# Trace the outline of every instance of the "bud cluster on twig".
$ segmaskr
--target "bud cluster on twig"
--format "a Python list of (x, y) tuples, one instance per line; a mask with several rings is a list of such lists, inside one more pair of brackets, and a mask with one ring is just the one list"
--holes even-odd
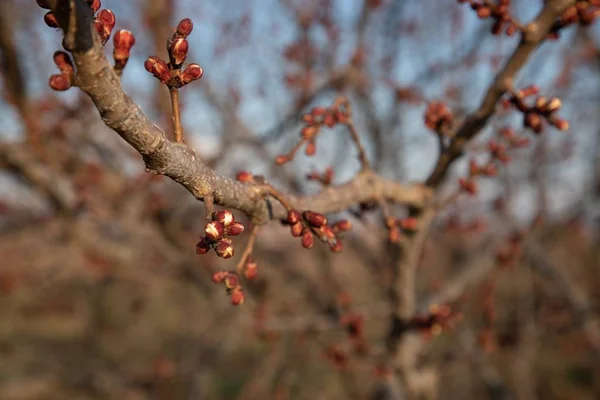
[(561, 108), (562, 104), (561, 100), (556, 97), (549, 99), (543, 96), (538, 96), (533, 105), (530, 106), (525, 103), (525, 98), (539, 94), (539, 87), (532, 85), (513, 93), (510, 97), (503, 102), (506, 109), (511, 105), (523, 113), (524, 118), (523, 122), (524, 126), (530, 128), (534, 133), (538, 134), (543, 131), (543, 122), (544, 118), (550, 124), (562, 131), (568, 130), (570, 124), (566, 120), (561, 118), (556, 115), (557, 111)]
[(573, 24), (578, 24), (583, 27), (591, 25), (600, 15), (600, 0), (580, 0), (575, 3), (575, 5), (568, 8), (563, 14), (554, 24), (549, 34), (549, 39), (557, 39), (559, 36), (559, 31), (564, 28)]
[(239, 282), (238, 274), (234, 271), (218, 271), (213, 274), (212, 277), (213, 282), (218, 283), (224, 283), (227, 293), (230, 297), (230, 300), (233, 305), (240, 305), (244, 303), (245, 299), (243, 289)]
[(287, 219), (280, 221), (285, 225), (289, 225), (292, 236), (297, 237), (301, 237), (302, 246), (308, 249), (312, 248), (314, 244), (314, 235), (323, 242), (328, 244), (332, 252), (340, 252), (344, 247), (338, 235), (351, 229), (351, 223), (347, 220), (341, 220), (328, 226), (328, 219), (322, 214), (308, 210), (301, 213), (293, 209), (289, 209)]
[(416, 232), (418, 228), (418, 219), (414, 217), (398, 218), (393, 217), (389, 216), (385, 216), (385, 225), (388, 231), (388, 240), (392, 243), (399, 243), (403, 234)]
[(453, 120), (453, 116), (451, 111), (442, 101), (433, 101), (428, 104), (424, 116), (424, 122), (427, 127), (435, 132), (439, 135), (444, 136), (448, 135), (449, 131), (451, 128)]
[(499, 35), (504, 30), (507, 35), (510, 36), (514, 35), (520, 28), (518, 23), (513, 18), (510, 13), (509, 7), (510, 9), (511, 0), (499, 0), (495, 1), (487, 0), (458, 0), (459, 3), (469, 3), (474, 11), (476, 11), (478, 17), (482, 19), (491, 18), (495, 21), (491, 29), (492, 34)]
[(191, 19), (185, 18), (179, 22), (173, 35), (167, 42), (167, 48), (169, 56), (169, 63), (156, 56), (152, 56), (147, 59), (144, 64), (145, 69), (161, 82), (170, 88), (180, 88), (202, 77), (203, 73), (202, 69), (198, 64), (194, 63), (189, 64), (185, 69), (181, 70), (182, 66), (186, 59), (189, 48), (187, 38), (193, 29), (193, 23)]
[(201, 237), (196, 246), (196, 253), (200, 255), (206, 254), (210, 249), (214, 249), (215, 253), (221, 258), (228, 259), (234, 255), (234, 250), (232, 240), (228, 237), (240, 235), (244, 231), (244, 227), (240, 222), (235, 222), (233, 214), (227, 210), (214, 211), (212, 217), (212, 221), (206, 224), (205, 229), (205, 236)]

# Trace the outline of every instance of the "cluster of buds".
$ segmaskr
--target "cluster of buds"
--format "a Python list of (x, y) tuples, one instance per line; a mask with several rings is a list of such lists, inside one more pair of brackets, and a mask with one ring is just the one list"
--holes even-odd
[(67, 90), (72, 86), (74, 82), (75, 72), (74, 67), (69, 55), (63, 51), (56, 51), (53, 56), (54, 61), (60, 72), (60, 74), (55, 74), (50, 76), (49, 81), (49, 86), (53, 89), (59, 91), (63, 91)]
[(469, 3), (474, 11), (476, 11), (478, 17), (482, 19), (492, 18), (495, 22), (492, 27), (491, 31), (494, 35), (498, 35), (504, 30), (509, 37), (518, 31), (518, 25), (514, 23), (509, 11), (511, 0), (499, 0), (495, 3), (489, 0), (480, 1), (472, 0), (458, 0), (459, 3)]
[(196, 245), (196, 253), (200, 255), (204, 255), (212, 248), (219, 257), (227, 259), (234, 255), (234, 250), (232, 240), (228, 237), (240, 235), (244, 231), (244, 227), (240, 222), (235, 222), (233, 214), (227, 210), (214, 211), (212, 217), (212, 221), (205, 226), (205, 236), (200, 238), (199, 242)]
[(578, 0), (575, 5), (568, 8), (563, 14), (554, 24), (549, 35), (551, 39), (557, 39), (559, 36), (559, 31), (563, 28), (572, 24), (578, 24), (585, 27), (591, 25), (600, 15), (600, 0)]
[(340, 97), (329, 108), (323, 107), (314, 107), (310, 112), (302, 116), (302, 120), (305, 124), (300, 133), (300, 140), (289, 153), (277, 156), (275, 160), (276, 164), (281, 165), (286, 163), (292, 161), (298, 150), (306, 143), (305, 154), (312, 157), (316, 152), (316, 140), (320, 132), (323, 127), (331, 128), (339, 124), (343, 124), (348, 125), (351, 121), (351, 109), (347, 99)]
[(505, 107), (513, 106), (523, 113), (524, 117), (524, 126), (531, 129), (534, 133), (538, 134), (542, 132), (544, 119), (550, 124), (562, 131), (566, 131), (569, 127), (569, 123), (564, 119), (557, 117), (556, 112), (561, 108), (562, 104), (560, 99), (555, 97), (548, 99), (542, 96), (538, 96), (532, 106), (527, 105), (524, 100), (528, 97), (539, 94), (539, 87), (532, 85), (516, 92), (508, 99), (503, 102)]
[(430, 306), (428, 315), (416, 315), (406, 322), (406, 329), (414, 329), (419, 331), (424, 335), (428, 337), (437, 336), (446, 331), (454, 329), (457, 322), (462, 318), (462, 314), (453, 310), (448, 304), (434, 305)]
[(310, 181), (315, 181), (320, 183), (324, 186), (329, 186), (332, 182), (334, 176), (334, 172), (332, 168), (331, 167), (327, 167), (325, 171), (321, 173), (317, 171), (313, 171), (310, 173), (306, 175), (306, 179)]
[(341, 252), (343, 245), (338, 235), (340, 233), (351, 230), (351, 223), (347, 220), (342, 220), (331, 225), (328, 225), (328, 219), (322, 214), (311, 211), (305, 211), (302, 213), (292, 209), (288, 211), (287, 219), (280, 221), (285, 225), (289, 225), (293, 237), (301, 237), (302, 246), (308, 249), (312, 248), (314, 244), (314, 236), (316, 235), (318, 239), (329, 245), (332, 252)]
[(169, 56), (169, 63), (156, 56), (152, 56), (147, 59), (144, 64), (145, 69), (156, 77), (161, 83), (166, 85), (170, 88), (179, 88), (202, 77), (203, 73), (202, 69), (198, 64), (194, 63), (189, 64), (185, 69), (181, 70), (183, 64), (187, 56), (189, 46), (186, 39), (193, 30), (193, 23), (191, 19), (185, 18), (179, 22), (173, 35), (167, 42), (167, 48)]
[(392, 243), (399, 243), (403, 232), (406, 233), (410, 233), (415, 232), (418, 228), (418, 220), (414, 217), (398, 218), (390, 217), (385, 218), (385, 224), (388, 231), (388, 240)]
[(213, 282), (218, 283), (224, 283), (227, 293), (230, 297), (230, 300), (233, 305), (239, 305), (243, 304), (245, 299), (243, 289), (239, 282), (239, 278), (236, 272), (230, 271), (218, 271), (213, 274), (212, 278)]
[(451, 127), (453, 120), (453, 116), (451, 110), (443, 102), (439, 101), (433, 101), (428, 104), (425, 113), (424, 118), (424, 122), (427, 127), (432, 130), (441, 135), (445, 135)]

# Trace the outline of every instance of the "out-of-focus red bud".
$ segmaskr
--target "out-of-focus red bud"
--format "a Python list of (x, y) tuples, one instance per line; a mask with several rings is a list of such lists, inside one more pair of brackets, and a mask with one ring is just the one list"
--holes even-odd
[(64, 91), (68, 90), (71, 86), (71, 82), (70, 78), (66, 75), (62, 74), (58, 75), (51, 75), (49, 79), (49, 86), (53, 89), (57, 91)]
[(301, 243), (302, 241), (302, 246), (308, 249), (312, 248), (314, 244), (314, 239), (313, 235), (309, 230), (305, 230), (302, 236)]
[(58, 28), (59, 26), (58, 22), (55, 16), (52, 12), (47, 12), (44, 16), (44, 21), (46, 24), (48, 26), (52, 28)]

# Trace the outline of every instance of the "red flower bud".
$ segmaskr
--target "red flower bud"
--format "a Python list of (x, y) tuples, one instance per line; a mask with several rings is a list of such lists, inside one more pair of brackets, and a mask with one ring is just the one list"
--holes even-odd
[(567, 120), (559, 118), (554, 118), (556, 119), (552, 120), (552, 124), (558, 129), (562, 131), (565, 131), (569, 129), (569, 123)]
[(185, 85), (202, 77), (203, 75), (203, 69), (197, 64), (196, 63), (192, 63), (187, 66), (184, 70), (181, 76), (181, 78), (183, 85)]
[(234, 221), (234, 217), (232, 213), (228, 210), (221, 210), (213, 212), (212, 216), (212, 220), (220, 223), (225, 227), (227, 227), (231, 225)]
[(343, 244), (342, 242), (338, 240), (335, 240), (330, 243), (330, 250), (335, 253), (341, 252), (343, 249)]
[(467, 180), (463, 178), (459, 178), (459, 183), (460, 185), (462, 190), (467, 192), (472, 195), (476, 195), (478, 191), (478, 189), (477, 185), (475, 181), (471, 179)]
[(157, 57), (149, 57), (144, 64), (145, 69), (152, 74), (163, 83), (166, 83), (170, 78), (170, 73), (166, 62)]
[(196, 245), (196, 253), (199, 255), (203, 255), (207, 253), (210, 249), (210, 244), (206, 239), (202, 238), (201, 238), (199, 242)]
[(50, 11), (51, 12), (47, 12), (44, 16), (44, 21), (46, 24), (48, 26), (52, 28), (58, 28), (59, 26), (58, 22), (54, 14)]
[(317, 125), (308, 125), (310, 126), (305, 126), (301, 131), (301, 135), (303, 138), (308, 140), (313, 138), (317, 134), (319, 130), (319, 126)]
[(276, 157), (275, 162), (277, 165), (281, 165), (286, 163), (290, 160), (289, 159), (287, 155), (280, 155)]
[(245, 266), (244, 275), (246, 279), (250, 280), (254, 279), (257, 275), (257, 264), (251, 256), (250, 256), (246, 262)]
[(193, 28), (193, 23), (191, 19), (190, 18), (186, 18), (181, 20), (178, 24), (176, 28), (176, 33), (177, 35), (185, 38), (186, 37), (192, 32)]
[(309, 141), (306, 146), (305, 150), (305, 154), (308, 156), (311, 156), (315, 154), (316, 152), (316, 143), (313, 141)]
[(536, 113), (527, 113), (524, 117), (524, 126), (529, 127), (536, 133), (540, 133), (541, 132), (543, 127), (540, 115)]
[(302, 235), (302, 246), (308, 249), (312, 248), (314, 243), (314, 239), (313, 235), (309, 230), (305, 230), (303, 234)]
[(59, 91), (64, 91), (68, 90), (71, 86), (71, 82), (70, 78), (66, 75), (62, 74), (58, 75), (54, 75), (50, 76), (49, 81), (49, 86), (53, 89)]
[(226, 259), (231, 258), (234, 254), (234, 249), (232, 245), (232, 241), (231, 240), (227, 238), (222, 238), (217, 244), (215, 248), (215, 251), (219, 257)]
[(101, 5), (101, 1), (99, 0), (86, 0), (86, 3), (91, 7), (93, 12), (95, 13), (96, 12), (100, 9)]
[(249, 182), (253, 181), (253, 175), (246, 171), (239, 171), (236, 175), (236, 179), (240, 182)]
[(288, 213), (287, 218), (287, 222), (291, 225), (293, 225), (299, 222), (301, 218), (301, 214), (298, 211), (294, 210), (289, 210)]
[(239, 280), (237, 274), (233, 273), (228, 273), (224, 280), (225, 285), (227, 289), (232, 289), (236, 288), (239, 284)]
[(244, 303), (244, 294), (242, 289), (241, 288), (238, 288), (234, 289), (231, 295), (231, 304), (234, 305), (240, 305)]
[(186, 39), (182, 38), (177, 38), (172, 40), (169, 47), (169, 53), (173, 66), (176, 67), (180, 66), (185, 60), (187, 56), (188, 50), (188, 43)]
[(323, 226), (327, 224), (327, 218), (323, 215), (322, 214), (310, 211), (304, 211), (302, 215), (311, 225), (315, 227), (319, 227)]
[(405, 230), (415, 231), (417, 228), (418, 222), (416, 218), (412, 217), (408, 217), (408, 218), (401, 219), (399, 222), (400, 227)]
[(216, 221), (212, 221), (206, 225), (205, 230), (206, 238), (211, 241), (216, 241), (220, 240), (223, 236), (224, 232), (224, 228), (222, 224), (221, 223)]
[(291, 233), (293, 237), (299, 237), (302, 235), (303, 227), (302, 223), (299, 222), (294, 224), (291, 227)]
[(213, 273), (212, 278), (212, 279), (214, 283), (219, 283), (223, 281), (229, 274), (229, 272), (225, 271), (220, 271)]
[(226, 231), (227, 235), (232, 236), (236, 236), (244, 232), (244, 225), (238, 222), (233, 222), (230, 226), (226, 228)]
[(343, 220), (334, 224), (332, 228), (334, 232), (345, 232), (351, 230), (352, 226), (351, 222), (348, 220)]
[(322, 107), (314, 107), (311, 112), (312, 115), (315, 116), (319, 116), (325, 114), (325, 113), (327, 110), (326, 108)]
[(96, 18), (95, 25), (96, 29), (101, 37), (103, 42), (106, 43), (114, 27), (116, 22), (116, 18), (113, 12), (105, 9), (100, 11)]
[(130, 31), (126, 30), (119, 30), (114, 36), (113, 41), (114, 45), (113, 58), (118, 62), (126, 62), (130, 55), (130, 51), (135, 43), (135, 37)]

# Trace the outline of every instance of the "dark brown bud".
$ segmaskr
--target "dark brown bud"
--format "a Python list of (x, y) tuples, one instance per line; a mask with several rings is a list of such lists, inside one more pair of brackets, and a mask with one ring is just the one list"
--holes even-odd
[(52, 12), (49, 12), (44, 15), (44, 21), (46, 24), (48, 26), (52, 28), (58, 28), (59, 26), (58, 22), (55, 16)]
[(36, 0), (37, 5), (42, 8), (45, 9), (50, 9), (50, 6), (48, 0)]
[(203, 70), (198, 64), (194, 63), (192, 63), (187, 66), (184, 70), (181, 76), (181, 78), (183, 85), (185, 85), (191, 82), (201, 78), (203, 75)]
[(193, 23), (191, 19), (190, 18), (186, 18), (181, 20), (178, 24), (176, 28), (176, 34), (184, 38), (186, 37), (192, 32), (193, 28)]
[(206, 240), (203, 238), (201, 238), (196, 245), (196, 253), (199, 255), (203, 255), (207, 253), (210, 249), (210, 243)]

